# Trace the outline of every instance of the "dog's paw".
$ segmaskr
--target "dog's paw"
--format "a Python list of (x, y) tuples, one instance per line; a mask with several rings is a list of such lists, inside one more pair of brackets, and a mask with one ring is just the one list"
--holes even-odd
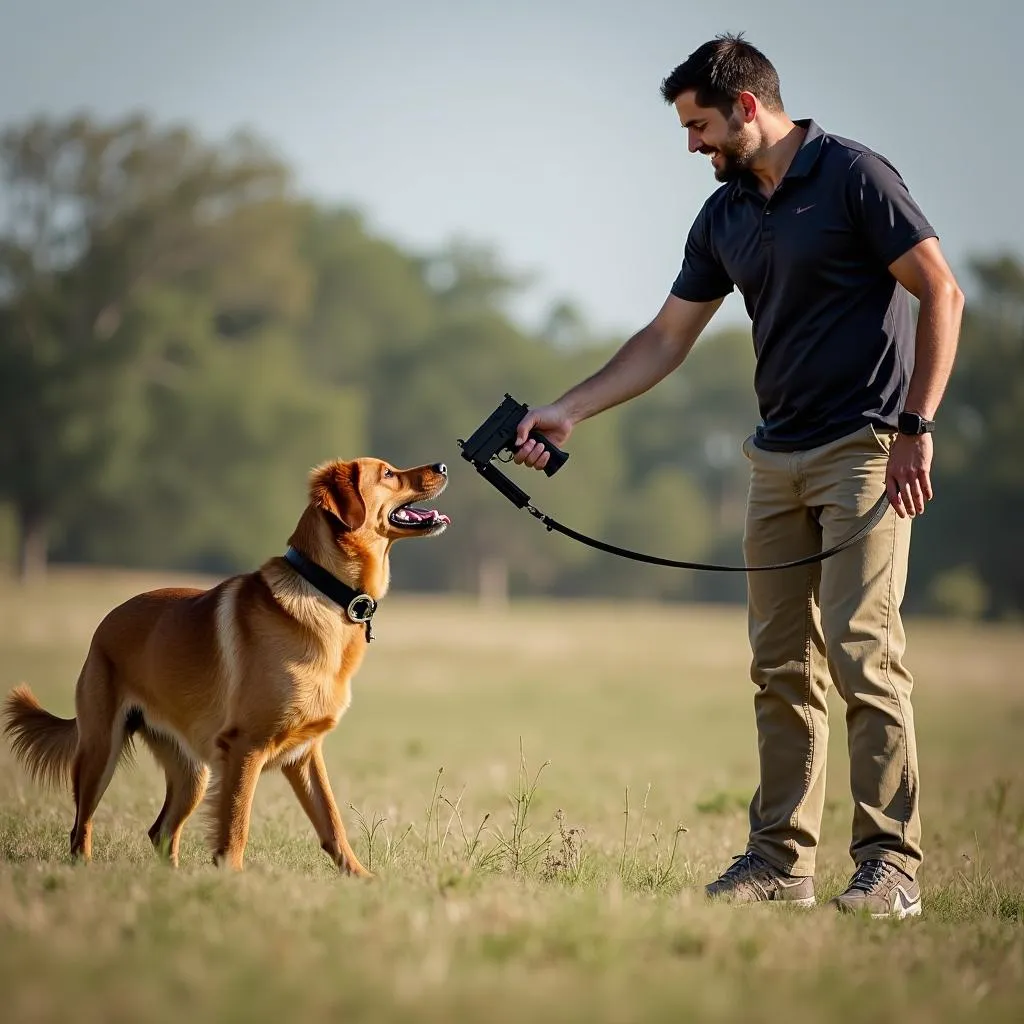
[(348, 863), (339, 863), (339, 869), (348, 876), (362, 879), (371, 880), (376, 878), (375, 874), (362, 866), (358, 861)]
[(243, 870), (243, 863), (242, 856), (233, 854), (228, 851), (218, 851), (213, 854), (212, 862), (216, 868), (239, 872)]
[(326, 840), (321, 843), (321, 847), (336, 864), (340, 872), (348, 876), (370, 879), (375, 878), (374, 874), (362, 865), (346, 842), (343, 846), (335, 840)]

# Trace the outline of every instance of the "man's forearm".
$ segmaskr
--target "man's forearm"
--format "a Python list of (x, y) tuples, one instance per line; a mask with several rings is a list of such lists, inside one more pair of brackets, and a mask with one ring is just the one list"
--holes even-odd
[(652, 323), (632, 336), (600, 370), (568, 391), (555, 403), (576, 423), (632, 398), (648, 390), (679, 366), (692, 347), (696, 337), (687, 343), (674, 340)]
[(964, 300), (963, 295), (954, 282), (946, 281), (921, 294), (915, 342), (915, 364), (909, 385), (905, 408), (928, 419), (934, 418), (944, 393), (953, 367), (959, 336)]

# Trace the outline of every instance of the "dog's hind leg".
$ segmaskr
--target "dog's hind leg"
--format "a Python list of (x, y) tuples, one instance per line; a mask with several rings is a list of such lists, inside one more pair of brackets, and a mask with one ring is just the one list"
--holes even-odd
[(93, 649), (89, 653), (76, 690), (76, 714), (78, 730), (78, 742), (73, 764), (72, 777), (76, 816), (70, 836), (70, 853), (73, 858), (81, 857), (87, 861), (91, 858), (92, 817), (112, 777), (125, 742), (125, 715), (116, 703), (109, 662), (102, 653)]
[(306, 757), (297, 762), (283, 766), (282, 771), (314, 826), (323, 848), (342, 871), (361, 877), (373, 877), (371, 872), (362, 866), (351, 847), (331, 788), (322, 753), (321, 740), (316, 740)]
[[(167, 816), (167, 812), (172, 802), (173, 790), (173, 781), (168, 773), (166, 780), (166, 788), (164, 801), (160, 811), (147, 833), (148, 837), (155, 848), (159, 849), (161, 841), (159, 837), (162, 825)], [(157, 756), (154, 750), (154, 756)]]
[(178, 744), (169, 738), (145, 728), (142, 733), (143, 739), (165, 771), (167, 788), (163, 807), (148, 832), (151, 842), (158, 851), (165, 851), (172, 865), (178, 866), (179, 847), (182, 828), (201, 801), (205, 793), (209, 777), (209, 770), (205, 765), (188, 757)]

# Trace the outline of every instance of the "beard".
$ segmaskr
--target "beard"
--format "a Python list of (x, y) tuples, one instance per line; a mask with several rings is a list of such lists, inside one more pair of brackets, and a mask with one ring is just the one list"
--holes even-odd
[(748, 161), (739, 154), (727, 151), (723, 148), (718, 151), (723, 159), (721, 164), (717, 167), (713, 167), (714, 177), (720, 183), (726, 183), (738, 179), (748, 166)]
[(719, 166), (713, 167), (715, 179), (721, 183), (730, 182), (741, 176), (750, 166), (756, 150), (754, 143), (743, 133), (741, 123), (729, 120), (730, 131), (725, 141), (719, 147), (702, 147), (700, 152), (707, 154), (719, 154), (721, 161)]

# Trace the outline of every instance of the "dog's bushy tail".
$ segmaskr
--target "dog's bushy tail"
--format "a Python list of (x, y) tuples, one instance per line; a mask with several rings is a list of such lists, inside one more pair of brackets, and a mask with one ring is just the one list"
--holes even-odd
[(50, 787), (70, 786), (73, 761), (78, 743), (78, 731), (76, 719), (62, 719), (44, 710), (28, 687), (23, 685), (12, 690), (4, 704), (5, 733), (10, 737), (13, 750), (17, 758), (36, 781)]

